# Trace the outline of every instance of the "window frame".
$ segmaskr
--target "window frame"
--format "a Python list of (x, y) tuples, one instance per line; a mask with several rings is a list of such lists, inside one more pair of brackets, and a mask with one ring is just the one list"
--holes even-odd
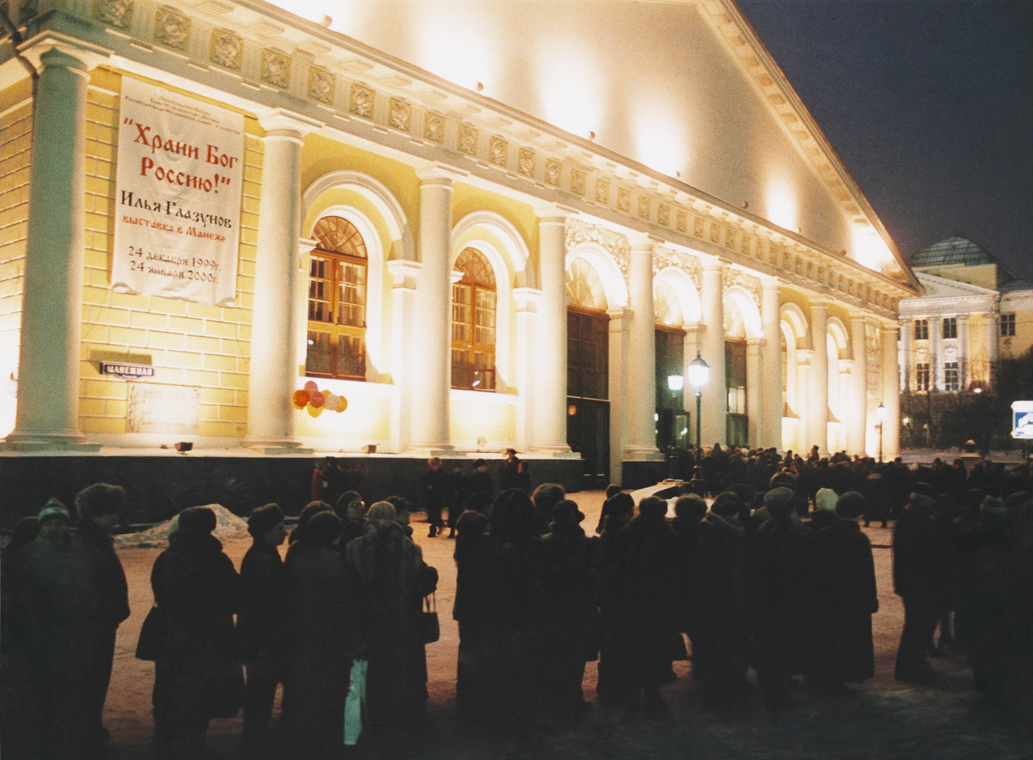
[(1001, 313), (1000, 318), (1000, 337), (1014, 337), (1016, 334), (1016, 315), (1013, 311), (1009, 313)]
[[(450, 348), (451, 376), (451, 388), (484, 392), (495, 392), (497, 388), (497, 376), (496, 363), (498, 339), (498, 291), (490, 261), (483, 253), (474, 248), (466, 248), (458, 256), (455, 263), (459, 265), (464, 254), (471, 252), (481, 259), (482, 269), (489, 275), (483, 280), (475, 279), (469, 272), (463, 271), (463, 277), (452, 285), (451, 291)], [(469, 308), (469, 319), (460, 321), (456, 319), (457, 305)], [(457, 328), (460, 324), (469, 330), (470, 341), (455, 337)], [(455, 296), (464, 289), (468, 289), (470, 297), (468, 303), (460, 304)], [(479, 297), (491, 293), (491, 307), (479, 306)], [(491, 342), (487, 343), (478, 340), (479, 331), (490, 330)], [(491, 314), (491, 325), (479, 324), (479, 316), (486, 312)], [(460, 361), (459, 356), (489, 357), (481, 362)]]
[[(309, 253), (307, 311), (307, 323), (305, 371), (306, 376), (334, 379), (365, 381), (366, 377), (366, 342), (369, 277), (369, 265), (368, 256), (347, 253), (326, 247), (318, 246)], [(342, 301), (342, 284), (347, 282), (343, 277), (346, 264), (362, 270), (361, 303), (350, 304), (361, 308), (362, 319), (360, 324), (338, 323)], [(315, 268), (320, 261), (325, 262), (330, 272), (329, 278), (320, 278), (327, 283), (329, 299), (317, 299), (322, 303), (326, 303), (330, 318), (326, 320), (313, 318), (313, 302), (315, 283)], [(313, 351), (319, 336), (327, 336), (329, 348), (325, 353), (330, 367), (329, 371), (313, 368), (313, 357), (324, 352)], [(358, 350), (347, 351), (349, 367), (355, 370), (340, 372), (342, 339), (357, 341)], [(356, 235), (362, 246), (355, 249), (366, 253), (366, 244), (359, 231), (349, 220), (336, 216), (331, 218), (343, 221), (352, 232), (346, 237), (350, 242)]]
[(945, 391), (954, 392), (959, 391), (961, 388), (960, 367), (958, 361), (944, 362), (943, 388)]
[(929, 336), (929, 330), (928, 319), (916, 319), (914, 322), (914, 340), (928, 340)]
[(957, 317), (945, 317), (942, 321), (942, 336), (944, 340), (953, 339), (957, 339)]

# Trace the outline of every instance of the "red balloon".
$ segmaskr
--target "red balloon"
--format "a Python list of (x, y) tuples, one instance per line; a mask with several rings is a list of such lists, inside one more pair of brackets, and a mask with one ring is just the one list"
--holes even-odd
[(312, 407), (318, 409), (324, 406), (325, 402), (325, 398), (321, 394), (313, 393), (309, 402)]
[(304, 390), (311, 392), (318, 392), (318, 387), (316, 382), (311, 380), (306, 382), (304, 386)]
[(310, 399), (310, 394), (304, 390), (298, 390), (293, 393), (292, 398), (292, 404), (298, 409), (303, 409), (308, 403)]

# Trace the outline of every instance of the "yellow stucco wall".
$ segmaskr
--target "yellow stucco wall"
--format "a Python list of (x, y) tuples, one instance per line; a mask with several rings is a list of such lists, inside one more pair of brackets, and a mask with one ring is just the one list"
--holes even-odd
[(15, 405), (12, 380), (17, 373), (28, 217), (29, 183), (31, 156), (32, 118), (31, 90), (27, 79), (19, 84), (3, 90), (0, 100), (5, 109), (0, 116), (0, 237), (0, 438), (14, 427)]
[(254, 271), (262, 156), (261, 131), (253, 118), (246, 118), (243, 190), (235, 307), (221, 307), (170, 299), (112, 292), (111, 277), (120, 75), (100, 68), (93, 73), (87, 102), (86, 189), (86, 264), (83, 303), (80, 379), (80, 425), (84, 434), (123, 434), (127, 432), (128, 382), (99, 374), (98, 361), (127, 361), (155, 366), (155, 374), (150, 383), (201, 388), (200, 436), (239, 438), (245, 435)]

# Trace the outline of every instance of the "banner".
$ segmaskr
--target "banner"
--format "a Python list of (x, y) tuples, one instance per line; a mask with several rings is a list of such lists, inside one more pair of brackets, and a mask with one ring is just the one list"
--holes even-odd
[(116, 204), (112, 280), (113, 290), (149, 296), (161, 296), (223, 306), (234, 305), (243, 171), (244, 119), (242, 115), (123, 76), (122, 84), (115, 197)]

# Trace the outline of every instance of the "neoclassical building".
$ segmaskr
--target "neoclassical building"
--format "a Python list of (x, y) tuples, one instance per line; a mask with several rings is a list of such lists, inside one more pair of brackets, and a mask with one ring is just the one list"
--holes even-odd
[[(950, 406), (938, 402), (988, 390), (993, 385), (1000, 360), (1019, 358), (1033, 348), (1033, 285), (1015, 277), (981, 246), (963, 237), (952, 236), (916, 253), (908, 261), (924, 290), (923, 296), (900, 300), (900, 386), (906, 408), (903, 421), (906, 428), (928, 424), (928, 416), (938, 417), (949, 410)], [(913, 433), (917, 441), (926, 437), (919, 429)]]
[(701, 395), (702, 442), (875, 453), (881, 444), (876, 408), (884, 405), (883, 453), (898, 450), (898, 303), (922, 290), (853, 179), (733, 0), (478, 3), (362, 2), (349, 5), (344, 19), (307, 20), (261, 0), (6, 0), (3, 10), (15, 30), (0, 41), (2, 172), (0, 195), (0, 428), (3, 453), (143, 449), (182, 440), (201, 448), (244, 447), (266, 454), (375, 451), (405, 457), (516, 449), (527, 458), (584, 460), (587, 475), (627, 481), (669, 443), (695, 444), (696, 401), (684, 368), (699, 355), (711, 371)]

